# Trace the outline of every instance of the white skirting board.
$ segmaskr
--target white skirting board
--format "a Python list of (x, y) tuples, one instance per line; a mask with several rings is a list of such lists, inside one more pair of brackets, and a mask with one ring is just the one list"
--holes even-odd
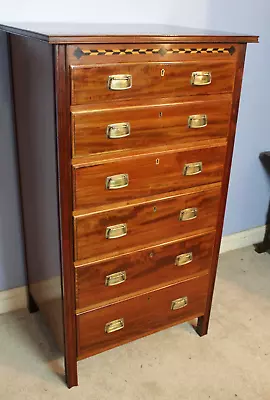
[(25, 308), (27, 307), (27, 303), (26, 288), (25, 286), (21, 287), (20, 287), (4, 291), (0, 291), (0, 314), (1, 314), (13, 311), (18, 309)]
[[(253, 244), (261, 242), (263, 240), (265, 231), (265, 226), (262, 226), (223, 237), (221, 244), (220, 253), (224, 253), (233, 250), (249, 246)], [(4, 291), (0, 291), (0, 314), (9, 312), (14, 311), (21, 308), (27, 308), (26, 286)]]
[(223, 236), (221, 243), (220, 252), (221, 254), (230, 251), (245, 247), (262, 242), (263, 241), (266, 227), (264, 226), (261, 226), (254, 228), (233, 234), (225, 236)]

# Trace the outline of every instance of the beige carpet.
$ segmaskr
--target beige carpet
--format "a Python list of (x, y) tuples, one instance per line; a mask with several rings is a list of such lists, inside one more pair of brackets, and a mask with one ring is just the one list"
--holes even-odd
[(80, 387), (68, 390), (63, 383), (62, 359), (51, 341), (44, 325), (40, 325), (40, 318), (38, 314), (30, 315), (24, 310), (0, 316), (0, 399), (33, 400), (45, 399), (134, 400), (198, 400), (212, 399), (219, 400), (257, 400), (261, 399), (270, 400), (270, 254), (258, 255), (250, 247), (231, 252), (221, 256), (209, 334), (201, 339), (187, 323), (167, 330), (80, 362), (79, 367)]

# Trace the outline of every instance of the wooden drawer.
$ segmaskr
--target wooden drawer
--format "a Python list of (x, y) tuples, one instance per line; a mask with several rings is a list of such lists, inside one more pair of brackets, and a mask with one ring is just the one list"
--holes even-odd
[[(223, 173), (223, 165), (225, 160), (226, 146), (219, 146), (217, 147), (209, 147), (185, 151), (177, 151), (156, 153), (152, 155), (134, 156), (124, 158), (112, 159), (105, 162), (95, 163), (90, 163), (86, 166), (75, 167), (73, 172), (74, 190), (74, 209), (84, 209), (104, 204), (108, 205), (112, 203), (150, 196), (174, 191), (205, 184), (221, 181)], [(185, 165), (202, 162), (202, 171), (193, 175), (184, 175)], [(106, 182), (111, 176), (114, 182), (120, 175), (120, 185), (128, 185), (114, 190), (106, 188)], [(198, 171), (193, 171), (189, 169), (189, 173)]]
[[(83, 65), (71, 66), (71, 96), (72, 104), (76, 105), (103, 102), (113, 102), (117, 100), (138, 99), (144, 98), (177, 97), (187, 95), (189, 96), (222, 93), (231, 93), (233, 90), (235, 71), (235, 61), (224, 61), (208, 59), (180, 62), (122, 63)], [(201, 86), (191, 85), (192, 74), (199, 71), (209, 72), (211, 75), (211, 83)], [(131, 88), (123, 90), (109, 90), (109, 77), (117, 75), (117, 82), (121, 81)]]
[[(200, 190), (196, 188), (189, 194), (181, 194), (153, 201), (146, 202), (115, 209), (74, 217), (75, 260), (82, 260), (87, 258), (100, 259), (105, 258), (110, 255), (122, 254), (133, 248), (142, 248), (152, 244), (165, 243), (170, 239), (189, 234), (194, 231), (201, 229), (211, 228), (215, 229), (219, 203), (220, 193), (220, 185), (207, 191), (205, 188)], [(188, 208), (197, 208), (197, 217), (184, 221), (180, 219), (180, 211)], [(117, 238), (106, 239), (106, 231), (112, 234), (116, 232), (118, 236), (123, 234), (123, 224), (126, 224), (127, 234)], [(118, 226), (120, 229), (114, 231), (112, 227)], [(188, 217), (195, 217), (192, 213)]]
[[(215, 96), (209, 96), (206, 101), (204, 97), (188, 100), (184, 100), (171, 104), (159, 104), (143, 106), (131, 107), (124, 106), (120, 104), (115, 108), (105, 108), (98, 110), (80, 109), (78, 108), (72, 111), (73, 145), (73, 157), (86, 156), (93, 153), (110, 152), (121, 150), (129, 150), (162, 145), (185, 144), (205, 140), (213, 140), (227, 137), (229, 126), (231, 106), (231, 95), (220, 95), (219, 97)], [(207, 126), (200, 128), (189, 128), (189, 115), (207, 115)]]
[[(78, 338), (78, 357), (82, 358), (100, 352), (115, 346), (154, 332), (167, 327), (195, 318), (204, 314), (209, 279), (208, 274), (204, 276), (166, 287), (155, 291), (95, 310), (86, 312), (77, 316)], [(172, 310), (172, 302), (179, 299), (178, 303), (180, 308)], [(117, 328), (122, 328), (116, 331), (106, 332)], [(186, 302), (183, 298), (187, 298), (187, 304), (184, 306)]]
[(76, 281), (76, 305), (77, 309), (92, 308), (99, 303), (111, 301), (122, 296), (129, 296), (134, 293), (139, 291), (144, 292), (152, 287), (163, 286), (170, 282), (183, 280), (185, 278), (208, 272), (211, 265), (212, 252), (215, 238), (215, 230), (214, 232), (175, 242), (171, 244), (152, 247), (129, 254), (78, 267), (75, 269)]

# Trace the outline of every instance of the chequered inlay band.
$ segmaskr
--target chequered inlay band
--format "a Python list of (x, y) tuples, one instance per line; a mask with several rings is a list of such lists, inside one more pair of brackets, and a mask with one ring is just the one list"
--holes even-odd
[(85, 50), (78, 47), (74, 52), (74, 56), (79, 59), (83, 56), (96, 56), (123, 55), (127, 55), (154, 54), (163, 56), (169, 54), (227, 54), (234, 55), (235, 50), (234, 46), (226, 48), (218, 48), (220, 47), (212, 48), (172, 48), (168, 49), (163, 47), (154, 49), (145, 48), (139, 49), (138, 48), (132, 49), (93, 49)]

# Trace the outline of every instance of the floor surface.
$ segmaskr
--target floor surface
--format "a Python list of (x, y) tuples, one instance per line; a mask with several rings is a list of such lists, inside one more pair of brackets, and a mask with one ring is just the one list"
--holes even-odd
[(29, 315), (25, 309), (0, 316), (0, 399), (7, 400), (80, 399), (99, 400), (204, 400), (208, 399), (219, 400), (270, 400), (270, 254), (256, 254), (251, 246), (246, 248), (223, 254), (220, 259), (209, 334), (201, 339), (188, 323), (180, 325), (90, 358), (79, 363), (79, 387), (68, 390), (63, 383), (63, 369), (61, 356), (51, 341), (44, 325), (40, 323), (40, 314)]

